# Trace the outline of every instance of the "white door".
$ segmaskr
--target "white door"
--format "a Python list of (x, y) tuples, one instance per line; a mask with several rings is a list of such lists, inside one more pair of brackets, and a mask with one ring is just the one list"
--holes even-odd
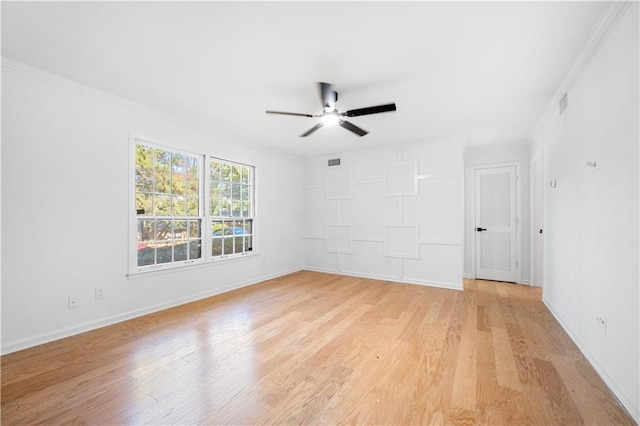
[(483, 169), (477, 169), (475, 175), (476, 193), (475, 197), (476, 271), (476, 278), (512, 282), (517, 282), (517, 268), (516, 184), (516, 166), (506, 166)]

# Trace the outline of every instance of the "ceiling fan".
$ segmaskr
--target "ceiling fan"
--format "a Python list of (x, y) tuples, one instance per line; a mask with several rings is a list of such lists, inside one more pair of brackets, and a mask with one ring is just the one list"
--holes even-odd
[(361, 137), (367, 134), (368, 132), (348, 121), (342, 119), (342, 117), (354, 117), (392, 111), (396, 111), (396, 107), (395, 103), (381, 105), (350, 110), (344, 112), (340, 112), (336, 109), (335, 104), (338, 100), (338, 93), (334, 91), (329, 83), (319, 82), (318, 86), (323, 107), (322, 114), (310, 114), (267, 110), (266, 114), (275, 114), (317, 118), (321, 118), (320, 122), (299, 137), (306, 137), (325, 125), (333, 125), (337, 124)]

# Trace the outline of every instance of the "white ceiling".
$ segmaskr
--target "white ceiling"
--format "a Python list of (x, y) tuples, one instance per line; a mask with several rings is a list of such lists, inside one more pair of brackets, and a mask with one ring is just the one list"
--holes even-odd
[[(236, 140), (251, 142), (303, 158), (387, 144), (453, 138), (470, 145), (525, 141), (588, 39), (608, 3), (574, 2), (175, 2), (2, 2), (2, 55), (27, 64), (204, 125)], [(313, 118), (265, 115), (265, 109), (318, 113), (322, 110), (315, 83), (321, 81), (333, 83), (340, 96), (337, 106), (341, 111), (395, 101), (398, 111), (352, 118), (353, 123), (371, 132), (362, 139), (342, 128), (322, 128), (306, 139), (298, 136), (317, 123)]]

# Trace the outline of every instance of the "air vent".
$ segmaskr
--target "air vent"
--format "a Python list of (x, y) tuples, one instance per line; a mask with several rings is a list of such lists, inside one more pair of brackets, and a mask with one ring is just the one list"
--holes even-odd
[(335, 158), (337, 159), (329, 159), (328, 162), (328, 166), (339, 166), (340, 164), (340, 158)]
[(559, 103), (559, 114), (561, 115), (566, 109), (568, 105), (568, 95), (566, 92)]

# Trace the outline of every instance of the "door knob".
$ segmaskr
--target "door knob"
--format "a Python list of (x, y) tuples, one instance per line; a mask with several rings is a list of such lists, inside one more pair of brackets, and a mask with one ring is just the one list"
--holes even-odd
[(485, 231), (488, 229), (479, 227), (475, 229), (477, 230), (475, 231), (480, 232)]

